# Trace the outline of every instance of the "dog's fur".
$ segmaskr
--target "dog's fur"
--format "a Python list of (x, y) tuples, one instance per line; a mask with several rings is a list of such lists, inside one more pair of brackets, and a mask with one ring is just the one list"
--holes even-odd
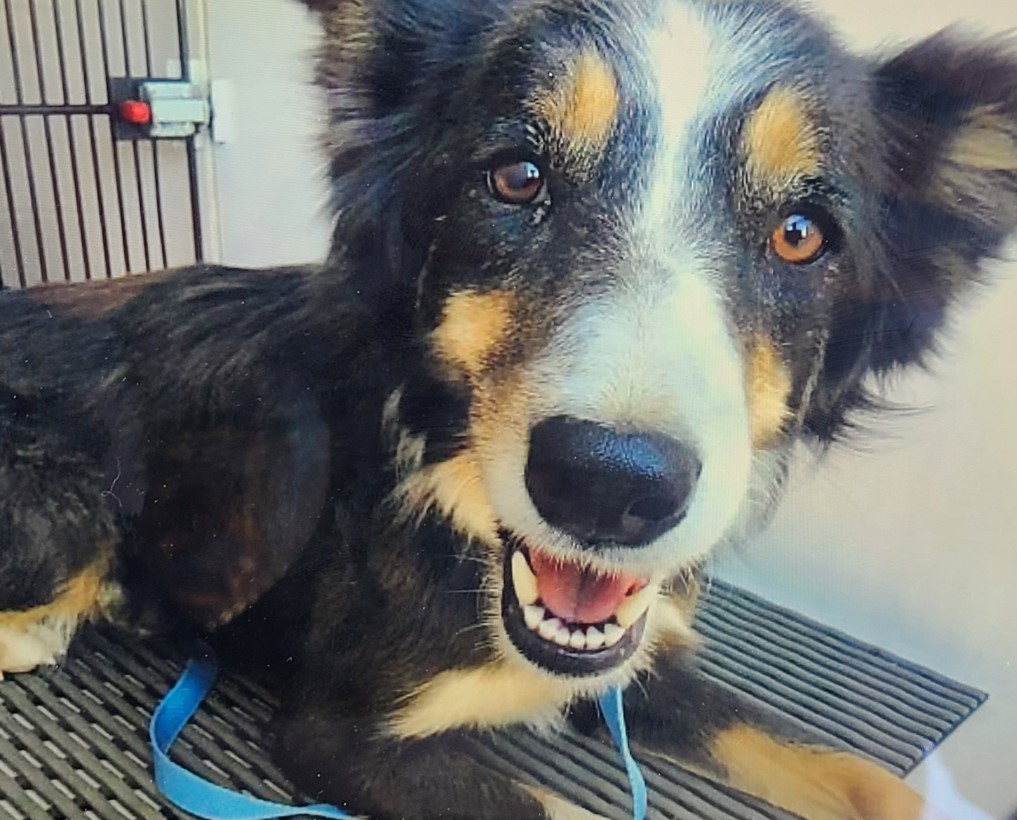
[[(776, 499), (794, 441), (831, 442), (848, 429), (850, 412), (872, 407), (865, 379), (923, 359), (944, 324), (947, 309), (1017, 225), (1017, 57), (1012, 44), (947, 32), (882, 61), (850, 55), (814, 20), (769, 0), (469, 0), (315, 0), (326, 33), (319, 73), (331, 109), (328, 134), (336, 218), (333, 251), (323, 267), (256, 271), (207, 266), (97, 284), (4, 293), (0, 306), (0, 671), (19, 671), (59, 659), (80, 619), (106, 617), (153, 629), (168, 621), (213, 630), (257, 664), (275, 663), (288, 681), (277, 727), (277, 760), (303, 790), (376, 817), (538, 818), (587, 816), (558, 798), (482, 768), (461, 745), (468, 734), (516, 723), (589, 722), (589, 697), (622, 682), (635, 744), (808, 817), (919, 817), (922, 799), (873, 763), (785, 738), (749, 706), (695, 675), (690, 625), (698, 565), (709, 550), (759, 527)], [(582, 537), (547, 520), (530, 497), (531, 430), (561, 415), (682, 454), (690, 497), (677, 525), (630, 541)], [(517, 549), (567, 568), (586, 585), (631, 577), (646, 585), (649, 610), (638, 633), (596, 664), (525, 632), (509, 559)], [(803, 265), (783, 262), (772, 231), (797, 212), (825, 230), (825, 253)], [(547, 184), (532, 203), (510, 204), (492, 193), (491, 174), (504, 167), (541, 172)]]

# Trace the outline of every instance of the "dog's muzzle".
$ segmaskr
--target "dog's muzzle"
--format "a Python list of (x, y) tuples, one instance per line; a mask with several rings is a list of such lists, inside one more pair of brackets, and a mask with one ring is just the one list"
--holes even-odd
[(624, 432), (590, 421), (561, 416), (544, 420), (532, 429), (525, 479), (532, 501), (545, 521), (573, 538), (579, 549), (573, 561), (552, 555), (507, 531), (501, 534), (506, 546), (502, 608), (507, 633), (518, 650), (533, 663), (558, 674), (591, 675), (608, 671), (628, 659), (640, 645), (648, 611), (657, 590), (648, 575), (593, 569), (583, 553), (618, 547), (634, 549), (652, 542), (682, 521), (690, 504), (702, 466), (696, 454), (682, 443), (658, 434)]

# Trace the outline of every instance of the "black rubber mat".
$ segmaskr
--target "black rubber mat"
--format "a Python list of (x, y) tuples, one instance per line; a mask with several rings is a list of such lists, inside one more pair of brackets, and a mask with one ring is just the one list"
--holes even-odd
[[(16, 818), (148, 818), (181, 816), (161, 802), (150, 776), (147, 725), (156, 702), (170, 687), (182, 669), (183, 655), (162, 647), (155, 649), (87, 629), (64, 665), (0, 682), (0, 814)], [(704, 672), (842, 746), (855, 749), (905, 774), (983, 702), (985, 694), (774, 606), (746, 592), (715, 582), (706, 596), (697, 628), (708, 641), (702, 655)], [(288, 801), (291, 789), (263, 752), (263, 732), (272, 707), (272, 696), (251, 682), (224, 675), (204, 707), (174, 748), (175, 760), (221, 784), (273, 800)], [(509, 767), (522, 778), (544, 783), (606, 817), (625, 818), (629, 801), (625, 780), (612, 748), (573, 734), (552, 740), (521, 731), (478, 745), (478, 753), (499, 768)], [(644, 760), (644, 772), (651, 790), (652, 818), (773, 818), (785, 815), (670, 766)]]

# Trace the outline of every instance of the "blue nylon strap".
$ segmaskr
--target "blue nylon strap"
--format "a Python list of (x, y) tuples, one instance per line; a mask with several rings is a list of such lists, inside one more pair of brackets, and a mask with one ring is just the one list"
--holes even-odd
[[(168, 756), (169, 749), (212, 688), (218, 671), (217, 663), (212, 648), (203, 646), (200, 654), (190, 659), (181, 677), (156, 708), (150, 724), (150, 738), (153, 754), (155, 783), (166, 799), (180, 809), (207, 820), (263, 820), (300, 815), (347, 820), (354, 820), (352, 816), (334, 806), (323, 804), (296, 807), (264, 800), (227, 789), (207, 781), (172, 761)], [(633, 820), (645, 820), (647, 801), (646, 787), (641, 773), (629, 749), (620, 688), (613, 687), (600, 697), (600, 707), (608, 727), (625, 765), (633, 798)]]
[(352, 820), (352, 816), (333, 806), (322, 804), (297, 807), (267, 801), (224, 788), (205, 780), (174, 762), (168, 756), (169, 749), (213, 686), (217, 673), (217, 665), (212, 649), (203, 647), (203, 654), (192, 657), (179, 680), (157, 707), (150, 722), (150, 739), (152, 747), (156, 785), (169, 802), (187, 812), (207, 820), (269, 820), (273, 818), (305, 815), (342, 820)]
[(634, 820), (645, 820), (648, 803), (647, 787), (641, 771), (630, 750), (625, 720), (622, 688), (615, 686), (607, 690), (600, 696), (599, 705), (606, 724), (622, 759), (628, 777), (632, 802), (632, 812)]

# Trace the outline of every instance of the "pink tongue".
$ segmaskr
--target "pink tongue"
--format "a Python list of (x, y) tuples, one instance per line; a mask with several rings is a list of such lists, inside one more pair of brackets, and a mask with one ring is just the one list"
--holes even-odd
[(582, 570), (574, 564), (556, 561), (531, 548), (529, 556), (529, 563), (537, 579), (538, 593), (544, 605), (557, 617), (571, 623), (594, 624), (604, 621), (612, 616), (629, 592), (640, 585), (640, 580), (632, 576), (605, 576)]

